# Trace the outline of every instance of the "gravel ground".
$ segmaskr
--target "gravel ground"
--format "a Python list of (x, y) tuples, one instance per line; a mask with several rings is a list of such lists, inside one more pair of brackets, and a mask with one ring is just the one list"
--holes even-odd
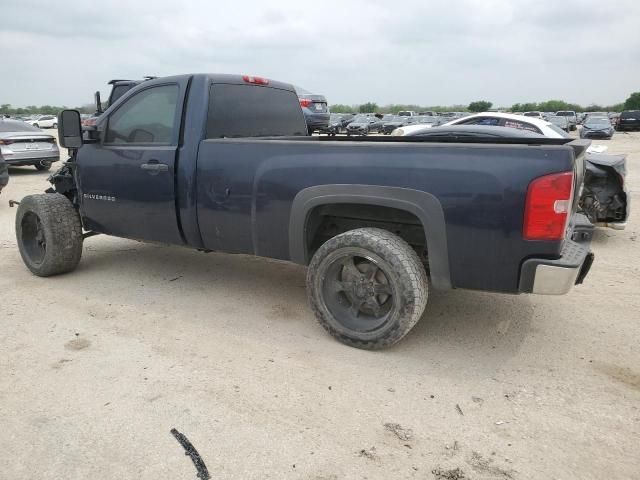
[[(214, 479), (457, 479), (632, 479), (640, 472), (640, 295), (639, 213), (636, 207), (626, 231), (597, 230), (593, 245), (597, 260), (585, 284), (564, 297), (504, 296), (467, 291), (432, 292), (425, 315), (410, 335), (396, 347), (382, 352), (359, 351), (334, 342), (316, 323), (306, 304), (303, 267), (244, 256), (209, 254), (100, 236), (86, 240), (83, 259), (76, 273), (48, 279), (36, 278), (23, 266), (15, 244), (14, 215), (6, 201), (45, 190), (47, 174), (26, 167), (11, 169), (11, 182), (0, 198), (0, 287), (4, 293), (0, 317), (0, 419), (0, 477), (10, 479), (194, 479), (196, 470), (169, 431), (175, 426), (197, 447)], [(634, 203), (640, 206), (640, 133), (616, 134), (609, 151), (629, 153), (629, 185)]]

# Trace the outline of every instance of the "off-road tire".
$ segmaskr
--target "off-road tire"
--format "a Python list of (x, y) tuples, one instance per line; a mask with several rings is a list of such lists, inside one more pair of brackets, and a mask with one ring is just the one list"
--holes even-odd
[[(55, 193), (30, 195), (23, 198), (17, 211), (15, 223), (17, 242), (22, 259), (31, 272), (38, 276), (45, 277), (70, 272), (76, 268), (81, 258), (83, 242), (82, 228), (80, 218), (78, 213), (72, 204), (65, 196)], [(34, 254), (31, 248), (29, 226), (35, 215), (39, 220), (45, 243), (41, 256)]]
[[(343, 233), (332, 238), (323, 244), (313, 256), (307, 272), (307, 292), (310, 305), (318, 321), (328, 333), (344, 344), (361, 349), (375, 350), (391, 346), (400, 340), (411, 330), (421, 317), (426, 307), (428, 296), (428, 281), (424, 267), (414, 249), (402, 239), (386, 230), (375, 228), (362, 228)], [(329, 269), (326, 263), (341, 250), (348, 250), (354, 248), (361, 249), (381, 259), (389, 267), (389, 271), (382, 269), (390, 284), (394, 283), (397, 294), (394, 299), (397, 304), (395, 312), (380, 329), (368, 333), (354, 330), (343, 324), (332, 314), (323, 295), (323, 282), (328, 281), (323, 277)]]

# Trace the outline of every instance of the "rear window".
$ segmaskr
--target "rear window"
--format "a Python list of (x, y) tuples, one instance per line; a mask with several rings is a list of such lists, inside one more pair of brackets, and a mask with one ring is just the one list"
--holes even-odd
[(11, 120), (7, 121), (0, 120), (0, 132), (41, 132), (41, 130), (31, 125), (21, 121), (15, 121)]
[(127, 84), (123, 85), (118, 85), (114, 86), (109, 101), (109, 106), (114, 103), (128, 91), (135, 86), (137, 85), (134, 84)]
[(290, 91), (267, 87), (249, 85), (215, 84), (210, 87), (210, 91), (206, 138), (227, 138), (277, 136), (302, 136), (307, 134), (306, 123), (296, 93)]
[(625, 111), (621, 114), (620, 118), (626, 119), (628, 118), (632, 118), (639, 119), (640, 117), (640, 110), (637, 110), (633, 111)]

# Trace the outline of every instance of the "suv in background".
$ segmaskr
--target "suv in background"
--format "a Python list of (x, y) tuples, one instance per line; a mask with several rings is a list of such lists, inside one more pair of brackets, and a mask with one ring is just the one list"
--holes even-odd
[(415, 111), (399, 111), (398, 114), (398, 116), (415, 116), (417, 115)]
[(555, 116), (562, 116), (567, 117), (569, 123), (569, 127), (570, 131), (574, 131), (577, 129), (578, 119), (577, 115), (575, 111), (559, 111), (557, 112), (556, 112)]
[(640, 110), (626, 110), (621, 113), (617, 123), (617, 127), (618, 131), (633, 130), (640, 129)]
[(326, 99), (323, 95), (313, 94), (306, 90), (296, 86), (293, 86), (298, 96), (301, 108), (304, 114), (310, 136), (315, 130), (325, 131), (329, 125), (330, 113)]

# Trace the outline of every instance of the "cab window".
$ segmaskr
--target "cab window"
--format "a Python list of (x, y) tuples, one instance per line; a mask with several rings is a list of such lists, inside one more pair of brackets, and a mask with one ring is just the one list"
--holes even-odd
[(178, 85), (165, 85), (148, 88), (137, 93), (128, 99), (109, 117), (105, 139), (105, 143), (116, 144), (171, 144), (176, 124), (176, 114), (179, 92)]

